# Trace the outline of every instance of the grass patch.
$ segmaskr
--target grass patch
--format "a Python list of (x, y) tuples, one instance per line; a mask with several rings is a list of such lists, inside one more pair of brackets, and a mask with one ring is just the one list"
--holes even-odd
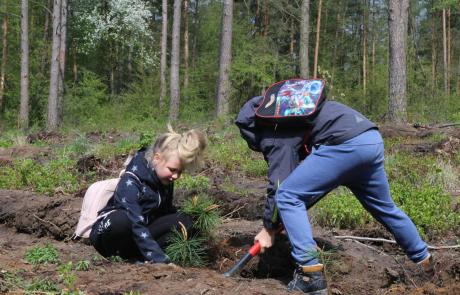
[(199, 192), (204, 192), (210, 188), (211, 186), (209, 178), (205, 176), (199, 175), (194, 176), (187, 174), (184, 173), (175, 183), (175, 188), (178, 188), (188, 190), (193, 190)]
[(58, 191), (67, 193), (71, 193), (77, 191), (81, 185), (78, 180), (79, 176), (75, 170), (76, 162), (66, 155), (62, 154), (57, 158), (45, 164), (41, 164), (36, 162), (31, 159), (15, 160), (12, 166), (3, 167), (0, 173), (0, 187), (11, 189), (25, 189), (29, 188), (39, 193), (51, 195)]
[(338, 190), (323, 198), (314, 208), (314, 214), (315, 220), (319, 225), (329, 227), (335, 227), (343, 229), (354, 229), (368, 223), (373, 222), (371, 215), (365, 210), (353, 194), (347, 188), (339, 188)]
[(443, 191), (441, 187), (427, 185), (418, 189), (409, 187), (400, 183), (394, 183), (391, 188), (393, 198), (397, 205), (412, 219), (422, 236), (427, 237), (431, 237), (435, 235), (444, 233), (449, 230), (455, 230), (460, 224), (460, 212), (454, 212), (452, 209), (452, 200), (450, 196)]
[(43, 247), (38, 246), (31, 249), (26, 252), (26, 256), (25, 257), (26, 261), (34, 265), (45, 264), (54, 264), (59, 263), (59, 255), (57, 250), (51, 245), (49, 244)]

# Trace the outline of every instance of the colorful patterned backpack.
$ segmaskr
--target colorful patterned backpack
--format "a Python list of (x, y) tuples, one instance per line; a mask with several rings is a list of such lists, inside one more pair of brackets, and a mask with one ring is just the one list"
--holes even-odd
[(320, 104), (324, 101), (326, 96), (325, 89), (325, 81), (318, 79), (304, 79), (296, 78), (278, 82), (270, 86), (265, 93), (262, 101), (256, 111), (257, 118), (261, 120), (276, 123), (300, 123), (305, 122), (316, 113)]

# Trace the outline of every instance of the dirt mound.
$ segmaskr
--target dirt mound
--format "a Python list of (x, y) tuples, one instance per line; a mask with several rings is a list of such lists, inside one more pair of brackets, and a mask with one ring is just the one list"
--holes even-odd
[(0, 208), (0, 222), (16, 228), (20, 232), (32, 234), (39, 237), (44, 236), (50, 236), (56, 239), (61, 240), (71, 236), (74, 230), (79, 217), (82, 199), (66, 196), (61, 196), (49, 197), (24, 191), (6, 190), (0, 190), (0, 202), (2, 205)]

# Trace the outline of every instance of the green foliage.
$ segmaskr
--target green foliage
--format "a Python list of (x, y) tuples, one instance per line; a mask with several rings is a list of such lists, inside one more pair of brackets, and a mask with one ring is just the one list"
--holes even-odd
[(62, 282), (66, 288), (61, 294), (70, 295), (84, 294), (76, 288), (76, 283), (77, 277), (74, 271), (73, 270), (73, 265), (72, 261), (70, 261), (66, 263), (59, 266), (58, 271), (60, 279), (61, 277)]
[(266, 176), (268, 172), (268, 166), (265, 160), (261, 159), (253, 159), (243, 164), (243, 170), (247, 176), (255, 177), (259, 177)]
[(25, 260), (34, 265), (45, 264), (55, 264), (59, 262), (59, 255), (57, 249), (52, 246), (52, 245), (49, 244), (43, 247), (38, 246), (31, 249), (26, 252)]
[(438, 186), (431, 186), (427, 185), (418, 189), (399, 183), (394, 183), (391, 188), (393, 198), (396, 203), (413, 221), (423, 236), (429, 235), (440, 234), (452, 229), (456, 229), (460, 224), (460, 212), (454, 212), (452, 209), (452, 198), (447, 194)]
[(204, 238), (196, 236), (188, 237), (186, 230), (182, 227), (182, 231), (173, 230), (169, 240), (169, 245), (166, 249), (166, 253), (170, 258), (173, 262), (183, 266), (191, 266), (196, 267), (205, 265), (204, 254), (205, 256), (205, 249), (203, 246), (206, 240)]
[(353, 194), (348, 190), (341, 188), (339, 191), (325, 197), (314, 207), (314, 212), (315, 220), (319, 225), (324, 226), (341, 228), (354, 229), (366, 224), (372, 222), (372, 218), (369, 213), (365, 210)]
[(90, 267), (90, 261), (88, 260), (81, 260), (76, 263), (75, 268), (76, 271), (88, 271)]
[(119, 256), (111, 256), (108, 258), (111, 262), (115, 263), (119, 263), (124, 262), (123, 258)]
[(81, 134), (79, 135), (78, 135), (76, 139), (66, 147), (66, 150), (71, 153), (75, 155), (84, 155), (90, 149), (90, 145), (88, 139), (85, 135)]
[(75, 170), (75, 161), (71, 159), (65, 154), (61, 154), (58, 158), (51, 161), (45, 164), (41, 164), (36, 162), (31, 159), (17, 160), (13, 161), (13, 166), (5, 166), (0, 172), (0, 186), (5, 188), (14, 189), (18, 189), (31, 188), (40, 193), (51, 195), (57, 191), (61, 191), (69, 193), (77, 191), (79, 187), (78, 176)]
[(65, 121), (64, 123), (72, 125), (85, 123), (84, 124), (96, 123), (97, 116), (100, 111), (103, 104), (108, 101), (107, 87), (105, 85), (97, 75), (91, 71), (83, 70), (80, 74), (82, 78), (79, 84), (74, 85), (69, 91), (65, 99), (66, 102), (65, 109), (66, 116), (64, 117)]
[(25, 289), (25, 294), (36, 294), (37, 292), (49, 294), (55, 294), (59, 292), (59, 288), (58, 287), (54, 282), (47, 279), (35, 279), (30, 283), (26, 284)]
[(144, 147), (146, 148), (154, 144), (154, 141), (156, 137), (155, 134), (155, 132), (144, 132), (140, 134), (139, 144), (139, 148), (143, 148)]
[(206, 195), (201, 194), (185, 200), (181, 207), (180, 211), (193, 217), (194, 219), (194, 226), (197, 230), (203, 234), (210, 234), (217, 226), (220, 222), (219, 210), (218, 209), (219, 206), (215, 203), (213, 199)]
[(178, 188), (188, 190), (193, 190), (199, 192), (203, 192), (209, 189), (210, 187), (210, 181), (208, 177), (202, 175), (198, 175), (194, 176), (187, 174), (183, 174), (175, 183), (175, 188)]

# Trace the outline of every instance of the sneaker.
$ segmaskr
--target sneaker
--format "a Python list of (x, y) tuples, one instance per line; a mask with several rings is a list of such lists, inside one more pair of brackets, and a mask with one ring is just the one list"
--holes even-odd
[(294, 272), (293, 279), (288, 285), (288, 291), (301, 291), (306, 294), (313, 295), (328, 295), (326, 280), (323, 271), (323, 267), (322, 263), (310, 266), (299, 266)]
[(434, 276), (435, 272), (435, 270), (433, 258), (429, 253), (428, 256), (424, 259), (421, 261), (417, 263), (426, 274), (431, 277)]

